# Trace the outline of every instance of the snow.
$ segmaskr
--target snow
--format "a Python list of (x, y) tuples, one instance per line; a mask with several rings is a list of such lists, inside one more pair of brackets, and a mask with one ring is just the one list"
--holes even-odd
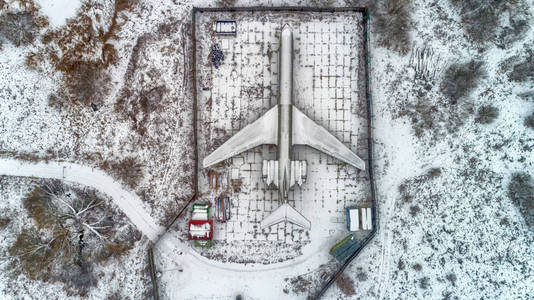
[[(375, 33), (371, 28), (371, 74), (378, 228), (377, 235), (344, 272), (355, 281), (356, 296), (346, 296), (333, 284), (323, 299), (366, 299), (493, 298), (529, 299), (534, 292), (534, 236), (505, 192), (511, 172), (522, 171), (532, 174), (534, 133), (523, 125), (523, 120), (534, 108), (531, 103), (517, 95), (532, 90), (532, 85), (508, 81), (506, 65), (534, 42), (532, 19), (533, 0), (524, 1), (530, 8), (529, 29), (520, 40), (501, 48), (490, 42), (483, 46), (472, 44), (463, 30), (462, 19), (448, 1), (414, 0), (410, 35), (414, 44), (411, 52), (404, 56), (375, 44)], [(189, 36), (178, 32), (160, 33), (159, 24), (177, 28), (190, 23), (190, 6), (212, 6), (210, 1), (196, 1), (176, 4), (169, 0), (156, 4), (145, 0), (129, 14), (115, 44), (120, 57), (118, 65), (111, 68), (113, 91), (97, 115), (85, 108), (58, 112), (47, 105), (48, 96), (60, 87), (60, 75), (54, 72), (37, 73), (26, 68), (23, 60), (33, 46), (25, 48), (3, 43), (0, 58), (0, 148), (5, 156), (16, 153), (54, 156), (74, 163), (42, 162), (36, 167), (7, 159), (8, 165), (1, 167), (6, 173), (61, 178), (64, 165), (70, 180), (98, 188), (129, 212), (132, 222), (149, 236), (156, 237), (165, 213), (178, 211), (192, 189), (186, 185), (191, 168), (191, 93), (190, 63)], [(304, 299), (321, 279), (320, 271), (331, 274), (335, 267), (327, 251), (346, 231), (344, 223), (333, 223), (343, 215), (341, 208), (354, 202), (333, 203), (342, 196), (331, 184), (309, 186), (323, 174), (338, 173), (353, 181), (355, 174), (335, 166), (335, 160), (317, 155), (318, 163), (307, 166), (311, 177), (302, 185), (327, 200), (316, 204), (325, 215), (320, 222), (314, 222), (311, 236), (292, 228), (279, 227), (268, 238), (276, 239), (270, 247), (256, 243), (254, 221), (278, 206), (276, 195), (265, 194), (273, 201), (266, 206), (233, 205), (231, 224), (215, 224), (214, 248), (210, 250), (193, 249), (186, 239), (188, 210), (171, 232), (164, 235), (156, 247), (156, 263), (163, 276), (159, 280), (162, 299), (231, 298), (240, 293), (247, 299)], [(475, 112), (480, 105), (491, 104), (499, 109), (499, 117), (490, 125), (475, 124), (473, 114), (466, 116), (464, 125), (446, 131), (446, 120), (439, 120), (422, 136), (415, 136), (411, 118), (399, 115), (399, 108), (416, 102), (423, 83), (414, 79), (414, 66), (409, 60), (417, 47), (433, 48), (438, 58), (429, 64), (437, 73), (428, 91), (421, 89), (432, 106), (439, 109), (442, 96), (439, 89), (441, 75), (450, 64), (475, 58), (484, 61), (488, 75), (468, 97)], [(229, 72), (232, 57), (227, 55), (219, 73), (208, 71), (199, 88), (209, 88), (209, 82), (225, 88), (201, 92), (213, 95), (212, 126), (228, 132), (209, 132), (205, 140), (232, 134), (256, 119), (277, 100), (262, 95), (266, 103), (231, 101), (232, 109), (226, 111), (225, 97), (241, 99), (239, 87), (258, 80), (257, 70), (267, 79), (264, 86), (270, 85), (271, 74), (264, 65), (275, 70), (276, 61), (253, 59), (237, 66), (246, 70), (243, 74)], [(163, 121), (148, 120), (151, 124), (144, 138), (132, 132), (131, 123), (118, 117), (112, 108), (123, 86), (150, 90), (155, 83), (167, 86), (170, 96), (163, 99), (164, 108), (157, 114)], [(101, 282), (90, 298), (107, 298), (109, 289), (122, 290), (124, 298), (144, 298), (138, 292), (144, 288), (135, 276), (145, 264), (145, 244), (139, 243), (130, 255), (101, 270)], [(107, 160), (135, 156), (144, 164), (145, 180), (132, 192), (91, 165), (84, 157), (97, 153)], [(264, 147), (230, 163), (226, 172), (220, 174), (221, 182), (243, 179), (239, 200), (249, 199), (256, 205), (255, 194), (261, 194), (261, 168), (247, 169), (244, 162), (260, 163), (262, 156), (274, 157), (274, 150)], [(21, 297), (66, 298), (61, 285), (35, 282), (20, 277), (16, 282), (2, 276), (0, 298), (12, 298), (15, 292)], [(314, 78), (311, 62), (300, 69), (295, 87), (302, 99), (327, 98), (329, 92), (310, 89), (309, 83), (328, 85), (331, 78)], [(76, 13), (79, 2), (41, 1), (42, 10), (54, 26), (59, 26)], [(2, 212), (20, 209), (20, 199), (29, 186), (19, 178), (18, 187), (2, 185)], [(331, 131), (337, 126), (326, 103), (303, 103), (305, 112)], [(139, 37), (145, 37), (146, 44), (139, 43), (139, 59), (132, 60), (137, 69), (131, 77), (124, 77)], [(298, 276), (314, 282), (305, 292), (295, 291), (291, 281)], [(295, 200), (295, 206), (306, 214), (316, 214), (307, 204), (310, 197)], [(219, 38), (226, 54), (237, 50), (232, 38)], [(250, 28), (250, 39), (261, 33), (262, 19)], [(340, 133), (342, 140), (357, 148), (362, 143)], [(246, 100), (255, 99), (256, 86), (248, 86)], [(436, 167), (441, 174), (431, 180), (426, 174)], [(297, 149), (303, 155), (316, 155), (304, 149)], [(237, 1), (236, 6), (260, 4)], [(360, 194), (359, 187), (350, 187), (351, 193)], [(274, 5), (288, 5), (283, 1), (269, 1)], [(244, 214), (242, 210), (254, 212), (254, 218)], [(288, 260), (280, 262), (269, 261), (282, 257)], [(291, 5), (309, 5), (306, 0)], [(236, 257), (245, 259), (239, 263), (231, 260)], [(455, 111), (447, 111), (445, 117), (453, 116)], [(211, 202), (214, 195), (204, 195)]]
[(44, 162), (30, 163), (14, 159), (5, 159), (0, 159), (0, 175), (19, 176), (60, 179), (77, 183), (92, 187), (108, 195), (137, 228), (152, 241), (157, 241), (158, 237), (164, 232), (164, 228), (158, 225), (154, 219), (145, 211), (143, 203), (137, 195), (123, 189), (121, 185), (116, 182), (108, 175), (100, 170), (85, 166), (66, 162)]
[[(111, 258), (106, 263), (93, 265), (93, 272), (98, 275), (98, 285), (89, 292), (88, 299), (103, 299), (113, 296), (124, 299), (142, 298), (150, 282), (149, 275), (141, 273), (147, 264), (146, 248), (149, 241), (144, 238), (134, 244), (129, 253), (119, 259)], [(32, 190), (36, 186), (43, 184), (43, 180), (29, 177), (0, 176), (0, 210), (2, 218), (9, 217), (11, 221), (7, 228), (0, 230), (0, 248), (3, 257), (8, 248), (14, 241), (17, 235), (22, 229), (33, 226), (30, 217), (23, 206), (23, 200)], [(87, 299), (72, 294), (66, 290), (64, 285), (60, 282), (43, 282), (31, 280), (22, 275), (14, 279), (9, 272), (3, 270), (0, 274), (0, 299), (12, 299), (15, 294), (17, 298), (26, 299), (33, 299), (38, 297), (42, 299)], [(0, 266), (4, 267), (10, 260), (2, 260)], [(71, 183), (66, 186), (72, 185), (77, 186), (77, 184)], [(114, 206), (113, 210), (118, 209)]]
[(51, 26), (57, 27), (65, 25), (67, 19), (73, 17), (76, 13), (76, 11), (80, 8), (81, 4), (81, 0), (37, 0), (37, 4), (41, 5), (41, 10), (48, 18)]

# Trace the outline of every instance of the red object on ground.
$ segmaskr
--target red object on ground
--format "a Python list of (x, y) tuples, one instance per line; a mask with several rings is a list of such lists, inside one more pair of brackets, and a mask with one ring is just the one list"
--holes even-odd
[[(213, 234), (213, 220), (190, 220), (188, 225), (189, 231), (189, 235), (188, 233), (189, 240), (212, 240)], [(209, 226), (209, 230), (205, 233), (208, 233), (204, 236), (196, 236), (192, 235), (191, 230), (192, 225), (198, 227), (206, 224), (210, 225)]]

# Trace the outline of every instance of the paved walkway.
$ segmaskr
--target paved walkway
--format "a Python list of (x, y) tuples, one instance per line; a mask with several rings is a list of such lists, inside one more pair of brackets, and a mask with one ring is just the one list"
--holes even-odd
[(77, 183), (92, 187), (103, 193), (107, 194), (136, 227), (141, 232), (153, 242), (157, 241), (160, 235), (164, 233), (165, 229), (154, 220), (145, 209), (145, 205), (135, 193), (124, 189), (121, 185), (103, 171), (90, 167), (68, 162), (40, 162), (34, 163), (16, 159), (0, 158), (0, 175), (16, 176), (59, 179)]

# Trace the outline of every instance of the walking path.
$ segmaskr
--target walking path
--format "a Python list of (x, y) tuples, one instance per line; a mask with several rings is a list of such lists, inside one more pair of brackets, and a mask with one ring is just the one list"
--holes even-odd
[(135, 193), (126, 190), (111, 177), (104, 172), (94, 168), (73, 163), (65, 162), (29, 162), (17, 159), (4, 158), (0, 158), (0, 175), (16, 176), (59, 179), (77, 183), (95, 188), (101, 192), (107, 194), (113, 201), (138, 229), (142, 233), (153, 242), (157, 241), (160, 235), (164, 233), (165, 229), (154, 220), (145, 209), (145, 205)]
[[(165, 229), (158, 225), (145, 209), (145, 205), (136, 194), (125, 189), (111, 177), (101, 170), (90, 167), (68, 162), (29, 162), (17, 159), (5, 158), (0, 158), (0, 175), (59, 179), (92, 187), (108, 195), (138, 229), (153, 242), (156, 243), (156, 252), (160, 259), (160, 264), (173, 264), (183, 271), (172, 274), (164, 273), (164, 277), (171, 276), (170, 280), (176, 284), (172, 287), (168, 287), (167, 295), (172, 298), (177, 297), (194, 298), (198, 293), (199, 289), (203, 289), (203, 295), (211, 297), (217, 297), (219, 291), (228, 289), (230, 284), (232, 290), (256, 297), (267, 297), (273, 299), (281, 299), (289, 296), (282, 292), (284, 285), (284, 279), (314, 270), (329, 260), (327, 245), (313, 242), (304, 247), (302, 256), (297, 259), (269, 265), (255, 264), (238, 264), (217, 262), (201, 256), (186, 242), (179, 239), (176, 232), (171, 231), (164, 235)], [(316, 228), (312, 241), (323, 241), (328, 234), (327, 228)], [(236, 279), (230, 282), (213, 280), (222, 276), (231, 276)], [(202, 288), (207, 286), (217, 287), (207, 290)]]

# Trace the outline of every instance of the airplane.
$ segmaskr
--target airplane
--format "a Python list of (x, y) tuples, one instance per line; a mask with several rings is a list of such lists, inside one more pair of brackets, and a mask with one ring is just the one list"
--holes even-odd
[(296, 161), (292, 159), (292, 149), (294, 145), (307, 145), (336, 158), (361, 170), (365, 170), (365, 162), (340, 141), (325, 129), (317, 124), (292, 104), (293, 92), (293, 34), (290, 26), (286, 23), (282, 29), (280, 41), (280, 68), (279, 72), (280, 86), (279, 103), (254, 122), (246, 126), (210, 154), (204, 158), (202, 167), (206, 168), (255, 147), (265, 144), (273, 144), (277, 146), (277, 160), (264, 160), (262, 167), (262, 176), (267, 185), (275, 184), (279, 191), (279, 198), (282, 204), (259, 224), (262, 229), (286, 221), (307, 229), (311, 229), (311, 223), (301, 214), (287, 202), (289, 189), (297, 182), (300, 186), (306, 179), (306, 161)]

